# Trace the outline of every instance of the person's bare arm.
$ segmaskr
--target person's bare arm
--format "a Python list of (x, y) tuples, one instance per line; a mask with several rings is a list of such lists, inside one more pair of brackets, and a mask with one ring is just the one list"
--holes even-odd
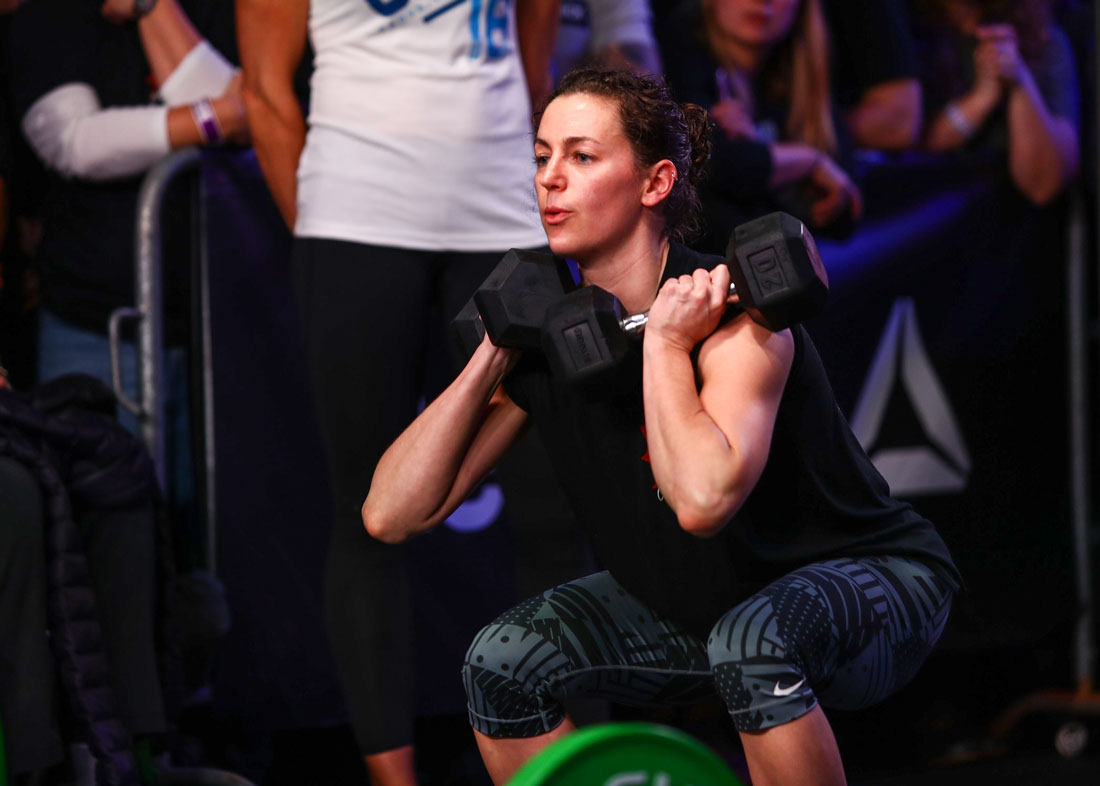
[(1071, 120), (1050, 114), (1029, 71), (1025, 68), (1009, 93), (1008, 106), (1009, 146), (1009, 169), (1014, 182), (1021, 192), (1036, 204), (1042, 205), (1052, 200), (1077, 173), (1079, 165), (1079, 144), (1076, 130)]
[(157, 0), (152, 10), (137, 22), (137, 25), (154, 83), (158, 86), (164, 83), (186, 56), (202, 39), (186, 15), (175, 0)]
[(297, 165), (305, 143), (306, 127), (301, 107), (294, 92), (294, 75), (305, 50), (308, 28), (308, 0), (237, 0), (236, 9), (238, 41), (243, 71), (242, 95), (252, 130), (253, 145), (267, 184), (286, 223), (292, 230), (296, 219)]
[[(248, 121), (242, 101), (239, 80), (234, 80), (224, 95), (210, 100), (210, 104), (216, 116), (222, 139), (234, 144), (247, 145), (250, 138)], [(170, 147), (174, 149), (191, 145), (202, 145), (206, 143), (190, 106), (176, 106), (168, 109), (166, 121)]]
[(1037, 204), (1044, 204), (1054, 198), (1076, 173), (1079, 163), (1079, 148), (1076, 130), (1068, 119), (1055, 116), (1049, 111), (1030, 70), (1019, 52), (1016, 32), (1010, 24), (996, 24), (979, 27), (976, 34), (979, 41), (978, 50), (987, 53), (989, 70), (999, 79), (1006, 93), (1009, 140), (1009, 170), (1015, 184), (1028, 199)]
[(560, 12), (561, 0), (516, 0), (516, 21), (517, 37), (532, 108), (537, 109), (553, 89), (550, 67), (560, 22)]
[[(713, 536), (729, 522), (753, 489), (766, 463), (777, 410), (793, 357), (793, 340), (789, 332), (771, 333), (742, 314), (714, 332), (724, 310), (729, 283), (729, 271), (721, 265), (712, 274), (697, 270), (693, 276), (665, 282), (651, 311), (644, 339), (643, 390), (648, 447), (655, 480), (685, 531), (702, 536)], [(690, 355), (694, 345), (703, 342), (698, 359), (699, 384)]]
[(963, 146), (978, 129), (985, 123), (989, 116), (1001, 101), (1001, 92), (999, 88), (993, 89), (986, 83), (977, 85), (963, 96), (953, 101), (933, 118), (926, 129), (923, 146), (930, 151), (944, 151), (957, 149)]
[(143, 17), (137, 20), (133, 0), (104, 0), (101, 6), (101, 14), (109, 21), (116, 24), (126, 24), (136, 21), (138, 30), (154, 84), (158, 86), (163, 84), (184, 58), (202, 39), (176, 0), (157, 0), (152, 9)]
[(793, 182), (804, 181), (812, 186), (817, 196), (811, 207), (810, 223), (818, 227), (825, 226), (848, 211), (857, 220), (862, 214), (862, 197), (859, 189), (844, 170), (826, 153), (801, 143), (780, 143), (769, 144), (772, 161), (772, 169), (769, 185), (774, 189)]
[(449, 516), (493, 467), (518, 437), (527, 419), (526, 413), (507, 397), (499, 384), (515, 360), (515, 353), (495, 347), (486, 338), (454, 382), (421, 413), (387, 450), (378, 463), (362, 511), (363, 524), (373, 537), (388, 543), (398, 543), (432, 528)]
[(846, 119), (856, 145), (865, 148), (881, 150), (905, 150), (911, 148), (919, 138), (921, 126), (921, 90), (919, 81), (915, 79), (898, 79), (872, 86), (862, 94), (859, 103), (847, 112)]

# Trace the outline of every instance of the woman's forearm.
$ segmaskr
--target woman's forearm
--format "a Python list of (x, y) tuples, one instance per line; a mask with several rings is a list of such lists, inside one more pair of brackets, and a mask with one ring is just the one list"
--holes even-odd
[(863, 148), (887, 150), (907, 150), (918, 140), (921, 124), (921, 86), (917, 79), (898, 79), (872, 86), (864, 94), (858, 104), (848, 111), (846, 118), (856, 144)]
[(719, 531), (740, 504), (737, 480), (735, 448), (705, 409), (697, 391), (694, 367), (689, 353), (663, 342), (647, 340), (644, 345), (643, 388), (647, 444), (654, 478), (664, 498), (676, 513), (683, 529), (698, 535), (711, 535)]
[(823, 152), (802, 143), (774, 143), (769, 146), (772, 159), (772, 167), (769, 186), (775, 188), (799, 181), (809, 176), (818, 163)]
[(400, 542), (433, 527), (450, 515), (496, 463), (518, 434), (526, 419), (525, 413), (497, 390), (510, 365), (509, 354), (484, 341), (453, 383), (423, 411), (385, 452), (377, 465), (362, 511), (364, 525), (372, 536), (386, 542)]
[(297, 169), (299, 159), (305, 144), (306, 126), (301, 107), (293, 88), (295, 72), (304, 53), (308, 31), (308, 0), (238, 0), (236, 7), (238, 39), (242, 65), (242, 95), (252, 131), (252, 140), (262, 172), (277, 205), (289, 228), (293, 229), (296, 217)]
[(296, 97), (289, 87), (284, 91), (258, 91), (250, 88), (247, 78), (242, 93), (252, 135), (253, 145), (267, 185), (288, 227), (293, 231), (297, 210), (297, 167), (306, 139), (306, 123)]
[[(204, 145), (209, 143), (199, 125), (194, 109), (192, 105), (169, 107), (166, 120), (169, 142), (172, 149), (193, 145)], [(237, 102), (240, 98), (236, 96), (224, 96), (210, 101), (210, 106), (214, 114), (220, 134), (219, 140), (242, 141), (247, 140), (248, 126), (246, 119)]]
[(944, 151), (957, 149), (965, 145), (974, 133), (984, 125), (989, 116), (1000, 102), (1000, 95), (989, 89), (975, 88), (960, 98), (953, 101), (932, 119), (925, 133), (924, 148), (933, 151)]
[(137, 22), (138, 29), (155, 86), (162, 85), (187, 55), (202, 39), (176, 0), (157, 0), (152, 10)]
[(1051, 115), (1029, 72), (1025, 71), (1010, 93), (1008, 105), (1009, 140), (1009, 166), (1012, 177), (1018, 188), (1034, 203), (1043, 204), (1053, 199), (1076, 173), (1079, 165), (1079, 148), (1076, 130), (1069, 120)]

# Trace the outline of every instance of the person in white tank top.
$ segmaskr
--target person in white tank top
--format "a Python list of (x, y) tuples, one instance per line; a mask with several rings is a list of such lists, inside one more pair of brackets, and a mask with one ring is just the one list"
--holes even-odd
[[(246, 103), (259, 162), (282, 215), (295, 234), (293, 258), (295, 291), (334, 490), (335, 518), (326, 581), (327, 624), (354, 731), (373, 783), (415, 783), (412, 748), (413, 658), (409, 594), (401, 551), (374, 540), (363, 530), (357, 511), (377, 457), (415, 414), (420, 374), (427, 354), (429, 312), (451, 318), (508, 248), (544, 248), (546, 241), (534, 200), (531, 110), (550, 90), (550, 60), (560, 12), (559, 0), (237, 0), (237, 16)], [(293, 75), (306, 47), (307, 35), (314, 52), (308, 127), (293, 89)]]

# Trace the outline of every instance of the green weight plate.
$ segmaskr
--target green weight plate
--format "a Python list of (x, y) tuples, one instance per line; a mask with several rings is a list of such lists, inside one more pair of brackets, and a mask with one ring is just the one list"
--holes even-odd
[(525, 764), (508, 782), (508, 786), (743, 786), (743, 784), (715, 754), (687, 734), (665, 726), (645, 723), (618, 723), (590, 727), (573, 733), (545, 749)]

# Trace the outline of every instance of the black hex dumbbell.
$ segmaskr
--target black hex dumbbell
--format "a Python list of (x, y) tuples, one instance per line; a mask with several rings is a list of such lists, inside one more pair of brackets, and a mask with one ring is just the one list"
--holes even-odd
[(457, 357), (464, 364), (477, 348), (486, 332), (493, 343), (499, 346), (523, 349), (538, 349), (541, 343), (541, 331), (548, 306), (576, 287), (564, 259), (545, 252), (513, 249), (508, 251), (452, 322), (452, 337)]
[[(781, 330), (815, 315), (824, 304), (828, 289), (827, 277), (813, 238), (801, 221), (785, 213), (773, 213), (738, 226), (732, 233), (726, 256), (731, 275), (730, 295), (739, 295), (738, 308), (748, 312), (753, 320), (773, 331)], [(617, 298), (596, 286), (586, 286), (561, 297), (548, 308), (542, 334), (542, 347), (554, 372), (577, 383), (584, 383), (601, 377), (628, 353), (631, 337), (643, 332), (649, 313), (627, 316)]]

